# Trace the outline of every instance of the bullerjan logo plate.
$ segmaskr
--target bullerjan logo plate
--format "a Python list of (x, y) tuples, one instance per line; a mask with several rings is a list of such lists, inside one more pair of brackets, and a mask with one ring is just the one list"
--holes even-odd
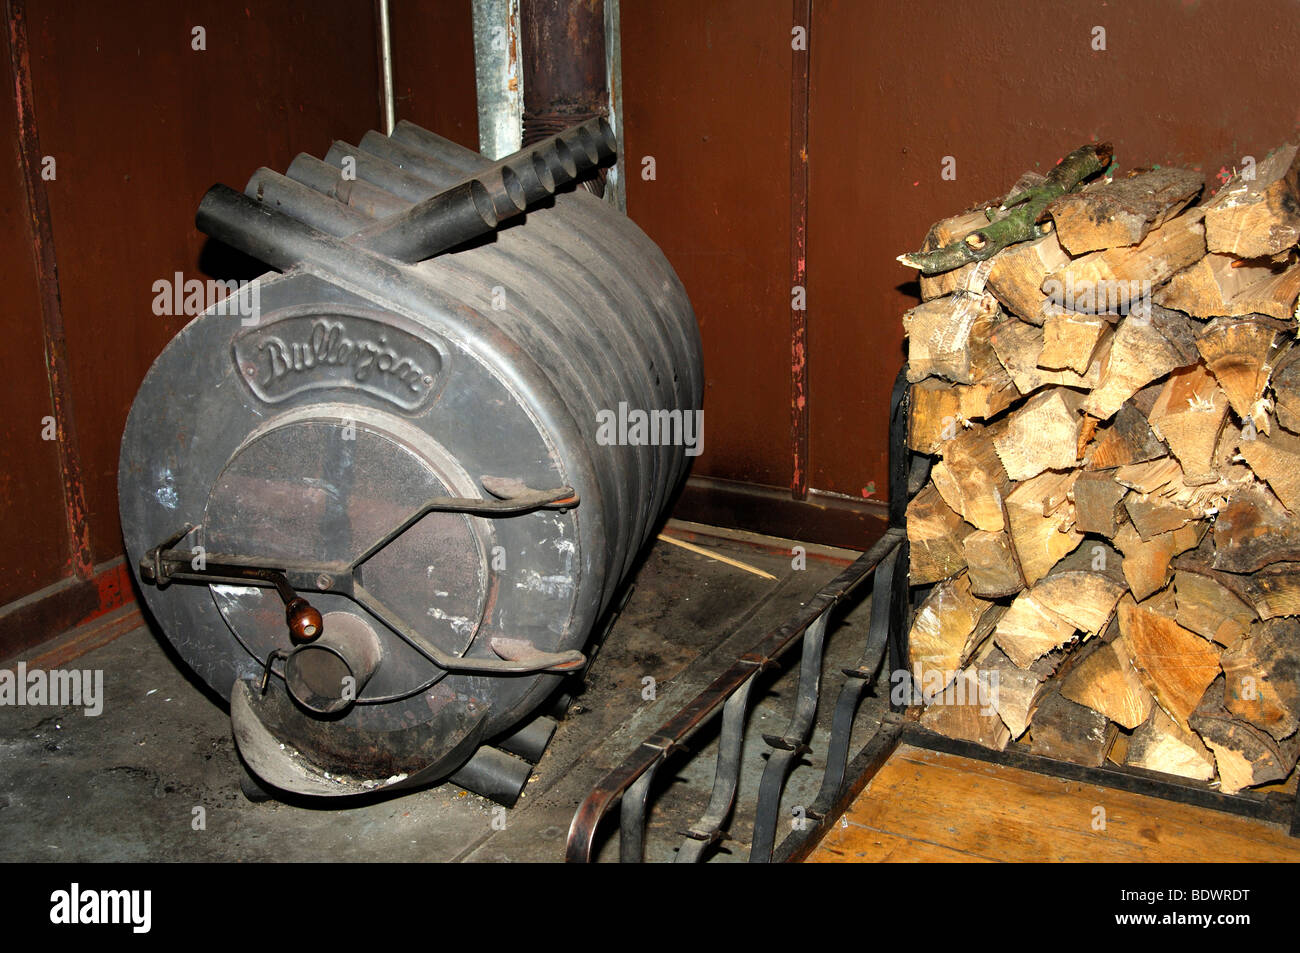
[(418, 409), (430, 395), (442, 366), (442, 356), (432, 344), (394, 325), (358, 315), (315, 313), (287, 316), (248, 330), (234, 340), (234, 357), (243, 379), (260, 400), (274, 404), (311, 389), (358, 389), (390, 402), (407, 411)]

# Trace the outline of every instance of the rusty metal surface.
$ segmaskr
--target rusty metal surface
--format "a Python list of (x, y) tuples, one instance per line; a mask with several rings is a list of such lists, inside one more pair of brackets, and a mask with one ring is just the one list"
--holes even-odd
[(523, 99), (519, 0), (471, 0), (474, 54), (474, 72), (478, 105), (479, 151), (488, 158), (497, 159), (518, 151), (523, 144)]
[(523, 143), (532, 143), (581, 121), (608, 112), (608, 98), (604, 0), (520, 0), (524, 110)]

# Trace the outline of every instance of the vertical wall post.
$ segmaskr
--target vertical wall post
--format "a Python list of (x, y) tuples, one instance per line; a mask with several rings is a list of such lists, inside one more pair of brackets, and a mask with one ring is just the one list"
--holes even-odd
[(791, 39), (792, 59), (790, 135), (791, 285), (791, 378), (792, 497), (797, 500), (807, 499), (809, 482), (809, 412), (807, 253), (809, 175), (808, 165), (811, 22), (811, 0), (793, 0)]

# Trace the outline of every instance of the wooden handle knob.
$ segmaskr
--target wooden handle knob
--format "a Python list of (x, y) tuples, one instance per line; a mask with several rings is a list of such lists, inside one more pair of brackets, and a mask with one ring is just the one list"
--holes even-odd
[(292, 640), (296, 643), (312, 642), (323, 633), (323, 620), (320, 612), (312, 606), (303, 598), (295, 598), (286, 606), (286, 618)]

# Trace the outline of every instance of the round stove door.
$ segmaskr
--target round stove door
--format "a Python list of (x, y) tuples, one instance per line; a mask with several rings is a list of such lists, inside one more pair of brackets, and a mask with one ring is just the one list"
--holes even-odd
[[(313, 416), (271, 424), (242, 445), (226, 464), (208, 496), (202, 542), (208, 557), (247, 556), (266, 566), (281, 563), (350, 565), (431, 497), (477, 495), (472, 482), (437, 442), (396, 422), (388, 429), (382, 422)], [(442, 651), (459, 656), (465, 652), (483, 623), (488, 600), (488, 556), (493, 542), (491, 522), (455, 513), (429, 513), (361, 565), (366, 588), (385, 608)], [(365, 620), (380, 635), (383, 659), (358, 700), (404, 694), (426, 683), (440, 671), (403, 640), (346, 597), (329, 591), (330, 578), (321, 578), (316, 592), (303, 594), (323, 613), (350, 613)], [(283, 603), (274, 589), (214, 584), (210, 589), (223, 617), (243, 647), (261, 662), (275, 649), (290, 649)]]

